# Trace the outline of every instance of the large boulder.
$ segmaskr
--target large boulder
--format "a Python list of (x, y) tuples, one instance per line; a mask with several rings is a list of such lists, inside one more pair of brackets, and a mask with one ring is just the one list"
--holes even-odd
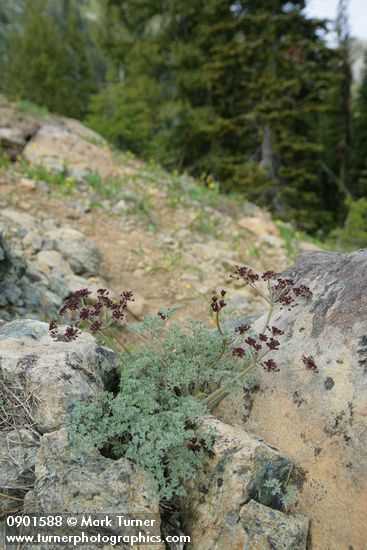
[[(366, 322), (367, 300), (366, 286), (367, 276), (367, 249), (347, 254), (341, 254), (322, 251), (303, 253), (285, 275), (295, 279), (296, 283), (308, 285), (313, 293), (312, 300), (303, 302), (297, 307), (276, 312), (271, 323), (285, 330), (279, 351), (273, 353), (281, 371), (270, 373), (263, 371), (258, 373), (259, 388), (253, 392), (247, 391), (236, 399), (225, 399), (216, 412), (223, 420), (239, 424), (275, 445), (279, 445), (294, 461), (296, 468), (296, 480), (301, 488), (297, 511), (310, 517), (312, 548), (327, 550), (347, 548), (363, 549), (367, 540), (367, 524), (365, 520), (367, 467), (366, 454), (367, 437), (366, 424), (367, 400), (367, 326)], [(302, 356), (312, 357), (319, 373), (306, 369)], [(263, 316), (258, 322), (261, 328), (265, 322)]]
[[(277, 480), (285, 487), (293, 466), (292, 462), (281, 450), (270, 446), (260, 438), (241, 429), (224, 423), (213, 417), (206, 417), (202, 423), (202, 427), (215, 433), (215, 442), (211, 453), (195, 480), (187, 482), (187, 496), (182, 499), (183, 520), (186, 531), (191, 537), (191, 550), (221, 550), (228, 547), (234, 550), (246, 548), (245, 541), (255, 540), (262, 526), (259, 516), (260, 526), (254, 523), (252, 527), (247, 527), (241, 518), (243, 505), (253, 498), (266, 500), (266, 504), (275, 506), (279, 504), (274, 496), (266, 488), (266, 481)], [(269, 512), (264, 514), (266, 518), (266, 531), (272, 538), (282, 542), (282, 546), (274, 546), (274, 548), (290, 549), (296, 547), (291, 544), (288, 531), (279, 532), (279, 518), (271, 523)], [(298, 546), (297, 550), (304, 550), (308, 527), (308, 520), (304, 517), (297, 530), (299, 540), (304, 542)], [(291, 521), (286, 514), (279, 512), (277, 518), (281, 517), (285, 526)]]
[(30, 404), (30, 414), (38, 430), (43, 433), (60, 428), (64, 418), (76, 402), (83, 399), (98, 400), (101, 391), (108, 389), (116, 382), (117, 368), (117, 360), (114, 353), (98, 346), (94, 337), (87, 333), (81, 334), (76, 341), (71, 342), (55, 341), (49, 336), (47, 324), (31, 320), (22, 320), (9, 323), (0, 328), (0, 373), (5, 384), (9, 386), (22, 386), (25, 398)]
[[(124, 458), (114, 460), (104, 457), (94, 448), (85, 449), (81, 452), (70, 447), (66, 430), (62, 429), (42, 437), (41, 445), (36, 458), (34, 489), (27, 494), (24, 504), (24, 513), (42, 515), (56, 513), (74, 514), (100, 518), (102, 514), (114, 518), (117, 513), (126, 517), (130, 514), (134, 519), (154, 520), (154, 524), (144, 529), (138, 527), (138, 531), (148, 531), (150, 536), (160, 534), (159, 502), (144, 472)], [(111, 527), (107, 526), (99, 529), (77, 528), (72, 532), (79, 535), (82, 530), (90, 535), (100, 532), (105, 535), (137, 534), (134, 530), (130, 529), (124, 533), (115, 520)], [(151, 545), (147, 544), (146, 548), (161, 550), (165, 547), (158, 544)], [(100, 547), (91, 543), (90, 547)], [(48, 550), (54, 546), (47, 546)]]
[(96, 172), (102, 177), (115, 177), (118, 172), (111, 153), (107, 148), (101, 147), (99, 143), (104, 141), (98, 135), (84, 127), (76, 122), (59, 119), (58, 121), (43, 125), (37, 133), (27, 144), (23, 151), (24, 157), (32, 163), (38, 165), (43, 165), (55, 171), (61, 171), (66, 168), (71, 176), (79, 179), (89, 173)]

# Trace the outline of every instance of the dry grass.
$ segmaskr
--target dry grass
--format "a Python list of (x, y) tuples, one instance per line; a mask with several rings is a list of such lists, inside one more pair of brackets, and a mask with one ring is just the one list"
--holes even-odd
[(36, 435), (40, 436), (36, 428), (36, 424), (31, 412), (34, 404), (38, 399), (33, 393), (27, 393), (19, 382), (15, 382), (10, 383), (0, 378), (0, 430), (5, 431), (16, 430), (20, 428), (25, 428), (31, 431)]

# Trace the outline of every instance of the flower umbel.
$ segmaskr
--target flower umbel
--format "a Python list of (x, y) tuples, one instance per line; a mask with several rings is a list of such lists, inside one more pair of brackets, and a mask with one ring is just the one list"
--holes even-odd
[(87, 328), (93, 333), (101, 332), (117, 321), (121, 321), (125, 319), (128, 302), (133, 300), (133, 293), (130, 291), (125, 291), (116, 300), (109, 298), (109, 291), (104, 288), (98, 289), (94, 301), (86, 306), (85, 299), (93, 300), (91, 290), (85, 288), (76, 291), (65, 301), (59, 313), (62, 318), (67, 314), (69, 318), (69, 324), (63, 333), (59, 333), (57, 320), (52, 320), (49, 325), (50, 336), (55, 340), (69, 342), (76, 339), (81, 333), (80, 328)]
[[(232, 277), (238, 280), (242, 279), (244, 283), (250, 286), (259, 294), (271, 304), (275, 305), (277, 303), (290, 309), (298, 305), (295, 298), (300, 297), (309, 298), (312, 294), (309, 288), (305, 285), (295, 286), (294, 280), (290, 278), (283, 278), (273, 271), (266, 271), (261, 275), (256, 274), (250, 269), (246, 267), (241, 267), (237, 266)], [(262, 281), (267, 283), (267, 291), (263, 292), (257, 284)]]

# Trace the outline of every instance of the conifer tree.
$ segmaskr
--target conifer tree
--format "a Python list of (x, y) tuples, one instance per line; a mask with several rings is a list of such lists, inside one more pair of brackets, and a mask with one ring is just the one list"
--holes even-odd
[(338, 149), (340, 163), (340, 189), (347, 197), (350, 193), (349, 188), (349, 160), (351, 137), (351, 90), (352, 76), (350, 54), (350, 35), (348, 17), (348, 0), (339, 0), (336, 24), (336, 29), (340, 54), (341, 66), (340, 103), (340, 108), (341, 128)]
[(61, 114), (77, 117), (83, 116), (91, 93), (96, 91), (86, 53), (82, 33), (80, 33), (80, 21), (76, 2), (72, 0), (64, 2), (64, 22), (62, 28), (51, 15), (47, 0), (29, 0), (25, 8), (22, 27), (19, 31), (14, 31), (10, 39), (6, 65), (4, 69), (5, 77), (5, 89), (10, 96), (27, 99)]
[[(335, 189), (335, 181), (320, 170), (323, 149), (320, 137), (320, 120), (328, 108), (326, 93), (335, 83), (332, 72), (336, 53), (325, 44), (320, 35), (325, 29), (324, 22), (307, 18), (303, 12), (305, 1), (265, 0), (252, 1), (206, 0), (167, 0), (163, 2), (136, 0), (104, 0), (107, 33), (104, 38), (104, 46), (119, 75), (111, 85), (109, 97), (106, 93), (93, 103), (90, 121), (97, 130), (108, 111), (110, 127), (119, 127), (120, 144), (131, 145), (147, 156), (153, 155), (170, 168), (186, 168), (196, 175), (207, 173), (220, 182), (222, 189), (235, 189), (265, 205), (286, 219), (294, 219), (307, 231), (332, 225), (333, 213), (328, 202), (331, 190)], [(145, 107), (141, 112), (144, 119), (145, 138), (141, 141), (123, 131), (124, 127), (133, 127), (130, 117), (142, 101)], [(126, 101), (123, 109), (112, 108), (109, 99), (119, 96)], [(136, 89), (135, 97), (129, 91)]]
[(366, 196), (367, 192), (367, 50), (365, 56), (365, 60), (361, 84), (358, 90), (353, 116), (353, 147), (352, 151), (353, 167), (353, 192), (356, 197), (361, 197)]
[(24, 10), (26, 0), (2, 0), (0, 3), (0, 88), (2, 91), (4, 87), (3, 68), (9, 52), (8, 48), (10, 35), (15, 31), (13, 30), (20, 29), (21, 16)]

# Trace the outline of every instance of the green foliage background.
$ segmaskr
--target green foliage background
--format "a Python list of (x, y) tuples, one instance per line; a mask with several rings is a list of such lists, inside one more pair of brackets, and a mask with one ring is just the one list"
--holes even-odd
[[(222, 193), (234, 191), (272, 211), (275, 215), (320, 238), (325, 238), (338, 227), (339, 240), (354, 247), (354, 242), (366, 244), (363, 236), (367, 230), (365, 202), (367, 178), (367, 69), (354, 96), (350, 97), (350, 42), (346, 12), (347, 0), (340, 0), (337, 22), (337, 46), (330, 46), (330, 24), (305, 16), (305, 0), (163, 0), (13, 0), (3, 0), (0, 9), (0, 53), (1, 87), (10, 97), (30, 100), (58, 113), (83, 119), (118, 148), (132, 151), (140, 157), (156, 160), (169, 169), (186, 170), (193, 175), (216, 181)], [(358, 236), (350, 238), (350, 221), (358, 212)]]

